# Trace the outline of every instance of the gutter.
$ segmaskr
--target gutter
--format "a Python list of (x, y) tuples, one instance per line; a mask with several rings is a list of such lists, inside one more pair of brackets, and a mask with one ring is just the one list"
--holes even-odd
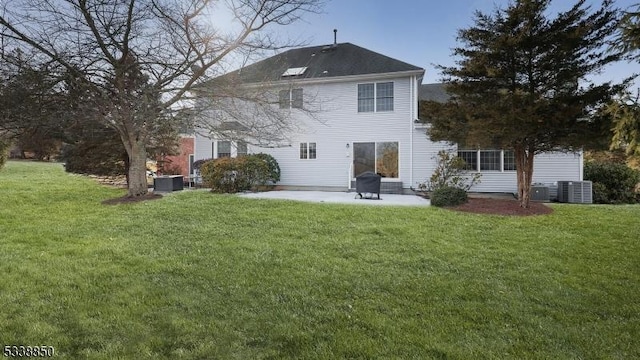
[[(286, 80), (268, 81), (263, 82), (238, 84), (241, 87), (250, 89), (257, 88), (287, 86), (294, 84), (305, 85), (348, 82), (353, 81), (360, 81), (388, 79), (411, 76), (421, 76), (425, 73), (423, 69), (414, 70), (386, 73), (378, 73), (343, 76), (332, 76), (321, 78), (306, 78), (296, 79), (295, 77)], [(197, 92), (206, 92), (207, 84), (201, 84), (198, 89), (193, 90)]]
[(415, 98), (416, 90), (415, 91), (417, 81), (415, 76), (410, 77), (410, 103), (409, 128), (410, 133), (409, 140), (410, 138), (409, 149), (410, 156), (409, 161), (409, 188), (413, 187), (414, 181), (413, 182), (414, 169), (413, 165), (414, 159), (414, 152), (413, 148), (414, 142), (414, 132), (413, 125), (414, 119), (414, 102), (418, 103)]

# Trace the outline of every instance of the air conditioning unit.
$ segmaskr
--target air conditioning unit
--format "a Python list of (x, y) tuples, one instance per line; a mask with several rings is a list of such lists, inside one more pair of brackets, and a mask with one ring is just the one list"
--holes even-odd
[(592, 192), (592, 181), (558, 181), (558, 192), (557, 194), (559, 202), (572, 203), (593, 203)]
[(539, 184), (534, 184), (531, 188), (531, 200), (536, 201), (549, 201), (550, 199), (549, 188), (550, 187)]

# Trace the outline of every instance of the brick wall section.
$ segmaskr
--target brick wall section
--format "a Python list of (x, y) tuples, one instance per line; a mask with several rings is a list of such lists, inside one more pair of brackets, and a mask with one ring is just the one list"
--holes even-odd
[(180, 140), (179, 150), (179, 154), (174, 156), (166, 156), (164, 159), (164, 165), (166, 168), (173, 167), (179, 167), (181, 174), (186, 177), (189, 176), (189, 155), (194, 153), (194, 139), (191, 137), (181, 137)]

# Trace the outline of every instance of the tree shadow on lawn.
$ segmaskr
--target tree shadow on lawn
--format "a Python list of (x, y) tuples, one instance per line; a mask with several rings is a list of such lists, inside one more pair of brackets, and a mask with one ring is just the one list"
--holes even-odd
[(104, 205), (112, 205), (132, 203), (136, 203), (145, 201), (156, 200), (164, 197), (160, 194), (154, 193), (149, 193), (142, 196), (128, 196), (128, 195), (121, 197), (110, 199), (105, 200), (101, 202)]

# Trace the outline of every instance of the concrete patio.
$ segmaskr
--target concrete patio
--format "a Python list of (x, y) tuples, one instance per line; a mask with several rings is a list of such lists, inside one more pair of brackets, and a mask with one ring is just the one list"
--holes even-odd
[(334, 192), (312, 191), (267, 191), (269, 192), (248, 193), (238, 195), (247, 198), (266, 199), (273, 199), (290, 200), (311, 202), (324, 203), (331, 203), (382, 206), (387, 205), (400, 206), (429, 206), (431, 201), (415, 195), (380, 194), (380, 201), (375, 197), (372, 199), (360, 199), (355, 192)]

